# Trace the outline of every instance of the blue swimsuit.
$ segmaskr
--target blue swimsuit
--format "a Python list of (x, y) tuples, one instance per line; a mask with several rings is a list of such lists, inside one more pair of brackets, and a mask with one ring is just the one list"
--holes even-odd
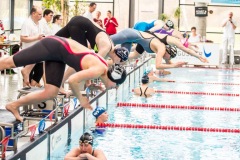
[(133, 28), (139, 31), (146, 31), (152, 28), (153, 26), (154, 28), (154, 23), (156, 20), (153, 21), (149, 23), (145, 22), (137, 22), (134, 26)]

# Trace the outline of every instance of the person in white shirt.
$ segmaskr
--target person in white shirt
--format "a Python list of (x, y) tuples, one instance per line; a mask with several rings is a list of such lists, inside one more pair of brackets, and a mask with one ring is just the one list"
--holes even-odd
[(189, 42), (196, 43), (201, 42), (201, 35), (196, 33), (196, 27), (192, 27), (191, 29), (191, 33), (189, 38), (188, 41)]
[(223, 47), (222, 60), (222, 64), (226, 64), (227, 62), (227, 53), (228, 45), (230, 45), (234, 48), (235, 39), (235, 35), (236, 23), (233, 19), (232, 16), (233, 18), (233, 12), (229, 12), (228, 17), (229, 18), (225, 19), (222, 25), (223, 29)]
[[(41, 23), (39, 23), (42, 17), (42, 9), (39, 7), (35, 7), (35, 6), (31, 9), (29, 18), (24, 22), (21, 29), (21, 33), (20, 37), (22, 44), (22, 49), (24, 49), (30, 47), (36, 43), (40, 40), (44, 38), (43, 29), (43, 27)], [(43, 65), (42, 63), (38, 63), (32, 70), (29, 76), (30, 85), (33, 86), (40, 86), (39, 82), (43, 74)], [(24, 81), (23, 86), (26, 86), (25, 82)]]
[(63, 20), (61, 15), (56, 15), (53, 17), (52, 28), (52, 34), (55, 35), (62, 27), (61, 28), (62, 20)]
[(51, 23), (53, 16), (53, 11), (49, 9), (45, 9), (43, 13), (43, 17), (40, 22), (41, 24), (42, 22), (43, 28), (43, 32), (44, 36), (48, 36), (53, 35), (52, 32), (52, 23)]
[(95, 4), (97, 3), (91, 2), (89, 5), (89, 9), (82, 15), (85, 17), (92, 21), (93, 21), (93, 15), (92, 14), (95, 10), (97, 5)]

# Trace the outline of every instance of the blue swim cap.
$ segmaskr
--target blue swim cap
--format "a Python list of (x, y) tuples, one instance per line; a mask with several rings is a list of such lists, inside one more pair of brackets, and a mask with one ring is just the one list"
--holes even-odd
[(105, 108), (101, 107), (95, 107), (97, 108), (93, 111), (92, 115), (97, 119), (99, 116), (105, 112), (106, 112)]
[(129, 52), (127, 49), (128, 48), (122, 47), (114, 49), (115, 54), (121, 59), (120, 62), (123, 62), (128, 60)]

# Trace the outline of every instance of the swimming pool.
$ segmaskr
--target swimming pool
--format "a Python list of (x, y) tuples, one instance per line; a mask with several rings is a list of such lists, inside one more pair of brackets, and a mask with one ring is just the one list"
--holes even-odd
[[(140, 160), (151, 159), (149, 160), (170, 159), (195, 159), (240, 159), (240, 147), (239, 143), (240, 139), (239, 133), (202, 132), (192, 131), (181, 131), (150, 129), (126, 128), (108, 128), (104, 135), (95, 135), (94, 147), (98, 148), (103, 150), (109, 160), (116, 160), (120, 159), (133, 160)], [(159, 93), (150, 98), (146, 99), (134, 96), (131, 91), (133, 87), (139, 84), (138, 80), (132, 85), (125, 85), (122, 90), (124, 90), (124, 96), (115, 100), (108, 104), (109, 123), (120, 124), (137, 124), (152, 125), (175, 126), (197, 127), (216, 128), (240, 128), (240, 116), (239, 112), (201, 110), (179, 109), (163, 109), (147, 107), (116, 107), (116, 102), (160, 104), (215, 107), (231, 107), (240, 108), (240, 100), (239, 96), (194, 95), (184, 94), (179, 94)], [(234, 70), (204, 69), (192, 68), (171, 69), (172, 74), (165, 77), (177, 81), (174, 83), (166, 83), (156, 82), (152, 85), (156, 90), (173, 91), (207, 92), (222, 93), (239, 93), (239, 89), (240, 70)], [(58, 153), (53, 153), (51, 159), (57, 159), (61, 158), (72, 148), (78, 146), (78, 140), (80, 135), (76, 133), (69, 145), (61, 148)]]

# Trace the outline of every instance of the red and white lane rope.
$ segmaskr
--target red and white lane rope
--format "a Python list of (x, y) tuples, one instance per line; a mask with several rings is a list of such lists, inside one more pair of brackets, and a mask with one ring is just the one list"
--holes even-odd
[(178, 83), (182, 83), (195, 84), (207, 84), (220, 85), (240, 85), (239, 83), (229, 83), (215, 82), (185, 82), (181, 81), (183, 82), (179, 81), (180, 82), (176, 81)]
[(125, 128), (142, 129), (152, 129), (167, 130), (184, 131), (191, 131), (208, 132), (215, 132), (232, 133), (240, 133), (240, 129), (236, 129), (220, 128), (210, 128), (198, 127), (194, 127), (176, 126), (169, 126), (151, 125), (133, 124), (125, 124), (107, 123), (100, 123), (95, 126), (102, 128), (108, 127), (109, 128)]
[(213, 107), (197, 106), (192, 106), (178, 105), (174, 105), (158, 104), (152, 104), (134, 103), (122, 102), (118, 102), (117, 105), (119, 107), (144, 107), (153, 108), (170, 109), (178, 109), (195, 110), (205, 110), (222, 111), (227, 111), (240, 112), (240, 108), (221, 107)]
[(155, 90), (156, 93), (161, 93), (176, 94), (181, 94), (196, 95), (202, 95), (217, 96), (226, 96), (239, 97), (240, 95), (240, 94), (234, 93), (221, 93), (205, 92), (198, 92), (182, 91), (169, 91), (159, 90)]

